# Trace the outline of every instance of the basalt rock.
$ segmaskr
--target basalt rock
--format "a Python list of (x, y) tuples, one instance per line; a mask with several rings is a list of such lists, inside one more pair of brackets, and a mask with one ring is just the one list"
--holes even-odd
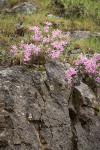
[(25, 66), (14, 66), (7, 68), (1, 68), (0, 71), (0, 150), (62, 150), (100, 150), (100, 116), (98, 111), (93, 107), (99, 106), (98, 104), (97, 97), (89, 86), (81, 82), (80, 85), (75, 86), (72, 88), (67, 85), (65, 79), (64, 66), (59, 62), (51, 61), (53, 62), (46, 62), (43, 67), (44, 67), (42, 71), (39, 66), (35, 65), (29, 68)]

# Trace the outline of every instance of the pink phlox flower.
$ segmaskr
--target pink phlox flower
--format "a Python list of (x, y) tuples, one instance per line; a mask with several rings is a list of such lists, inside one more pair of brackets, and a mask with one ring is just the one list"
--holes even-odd
[(78, 73), (77, 72), (74, 68), (71, 68), (67, 70), (66, 69), (65, 74), (68, 76), (72, 76)]
[(32, 40), (37, 41), (37, 42), (41, 41), (42, 38), (43, 37), (35, 34), (36, 35), (32, 36)]
[(37, 26), (31, 26), (30, 25), (29, 30), (38, 31), (41, 29)]
[(65, 38), (65, 35), (61, 34), (59, 34), (59, 38), (61, 39)]
[(52, 26), (52, 23), (50, 22), (46, 22), (44, 23), (48, 26)]
[(71, 68), (67, 70), (66, 69), (65, 74), (66, 75), (68, 82), (69, 85), (70, 83), (71, 85), (72, 81), (73, 76), (77, 74), (77, 71), (73, 68)]
[(37, 56), (41, 50), (41, 45), (37, 46), (38, 45), (34, 45), (32, 48), (32, 53)]
[(51, 46), (53, 46), (53, 48), (57, 50), (62, 51), (64, 50), (64, 47), (66, 43), (63, 41), (64, 42), (60, 41), (62, 42), (56, 41), (55, 41), (51, 43)]
[(55, 59), (59, 57), (60, 55), (60, 51), (53, 51), (52, 53), (48, 54), (48, 58), (49, 57), (53, 59)]
[(24, 57), (24, 61), (29, 61), (30, 60), (31, 50), (30, 45), (26, 44), (25, 46)]
[(88, 59), (85, 55), (83, 56), (79, 56), (79, 57), (76, 62), (76, 64), (77, 66), (82, 65), (83, 65), (87, 64), (88, 60)]
[(52, 32), (52, 37), (55, 38), (58, 36), (58, 37), (61, 36), (62, 31), (58, 29), (57, 29), (53, 31)]
[[(12, 46), (12, 52), (17, 54), (21, 54), (22, 56), (23, 58), (24, 56), (24, 61), (29, 61), (31, 59), (31, 55), (37, 55), (41, 52), (46, 53), (48, 57), (55, 59), (59, 57), (62, 51), (64, 51), (64, 47), (67, 43), (67, 41), (65, 37), (64, 36), (64, 35), (61, 30), (57, 29), (52, 32), (50, 32), (50, 28), (52, 25), (52, 23), (50, 22), (46, 22), (44, 28), (40, 28), (37, 26), (30, 26), (29, 29), (30, 30), (34, 31), (32, 36), (30, 37), (33, 39), (31, 39), (34, 44), (30, 43), (32, 44), (25, 44), (24, 41), (20, 41), (22, 42), (17, 46)], [(47, 33), (49, 32), (50, 34)]]
[(43, 39), (43, 43), (49, 43), (50, 41), (49, 35), (48, 37), (44, 37)]
[(67, 37), (69, 37), (71, 33), (69, 31), (64, 35)]
[(51, 48), (50, 47), (46, 49), (48, 50), (45, 51), (46, 54), (47, 52), (47, 54), (51, 52)]
[(40, 35), (41, 33), (40, 28), (36, 26), (33, 26), (29, 27), (29, 29), (30, 30), (34, 31), (34, 33)]
[(85, 67), (85, 71), (88, 73), (93, 73), (91, 74), (97, 73), (98, 64), (97, 66), (96, 62), (97, 58), (96, 60), (97, 57), (96, 56), (94, 60), (94, 57), (90, 59), (86, 57), (86, 55), (79, 57), (76, 62), (76, 64), (77, 66), (82, 65)]
[(48, 33), (50, 28), (49, 26), (45, 26), (44, 28), (44, 32)]
[(60, 41), (61, 45), (65, 46), (67, 43), (67, 41), (61, 41), (61, 43)]
[(97, 61), (96, 62), (100, 61), (100, 54), (96, 53), (93, 55), (93, 60)]
[(93, 73), (91, 74), (97, 73), (97, 69), (96, 71), (97, 67), (97, 65), (95, 61), (92, 59), (94, 58), (90, 59), (89, 59), (85, 65), (86, 71), (88, 73)]
[(99, 84), (100, 82), (100, 77), (97, 77), (96, 80)]
[(11, 53), (14, 54), (18, 53), (17, 52), (17, 46), (16, 45), (12, 45), (11, 49)]

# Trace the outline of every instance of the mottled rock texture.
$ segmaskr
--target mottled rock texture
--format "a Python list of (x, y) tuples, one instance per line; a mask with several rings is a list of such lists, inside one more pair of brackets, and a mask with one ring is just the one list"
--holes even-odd
[(7, 68), (1, 68), (0, 71), (0, 150), (62, 150), (100, 150), (100, 116), (95, 108), (98, 103), (97, 98), (93, 91), (89, 87), (89, 86), (81, 82), (80, 85), (73, 87), (68, 87), (65, 80), (64, 68), (62, 64), (58, 62), (46, 62), (42, 69), (36, 66), (30, 68), (21, 66), (15, 66)]
[(0, 0), (0, 8), (5, 7), (7, 5), (8, 1), (9, 0)]
[(20, 13), (29, 14), (33, 12), (36, 12), (37, 11), (37, 7), (36, 6), (33, 2), (23, 2), (21, 3), (20, 3), (12, 8), (11, 11), (13, 13)]
[(7, 0), (0, 0), (0, 9), (1, 7), (0, 13), (12, 13), (19, 14), (17, 13), (24, 14), (29, 14), (33, 13), (37, 11), (37, 7), (32, 1), (26, 2), (20, 2), (14, 6), (10, 8), (9, 9), (10, 2)]

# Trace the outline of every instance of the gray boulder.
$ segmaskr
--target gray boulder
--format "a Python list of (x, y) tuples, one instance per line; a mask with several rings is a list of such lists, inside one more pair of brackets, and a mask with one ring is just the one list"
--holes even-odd
[(0, 8), (5, 7), (7, 4), (8, 0), (0, 0)]
[(77, 30), (75, 31), (71, 34), (71, 38), (76, 41), (76, 40), (85, 39), (89, 38), (91, 36), (91, 32), (89, 31), (81, 31)]
[(37, 7), (36, 6), (33, 2), (23, 2), (21, 3), (20, 3), (12, 8), (11, 11), (13, 13), (20, 13), (29, 14), (33, 12), (36, 12), (37, 11)]

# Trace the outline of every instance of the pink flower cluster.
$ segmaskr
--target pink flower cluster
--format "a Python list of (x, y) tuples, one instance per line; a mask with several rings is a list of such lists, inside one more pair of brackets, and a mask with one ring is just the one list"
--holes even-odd
[(44, 27), (33, 26), (29, 27), (29, 30), (31, 30), (33, 34), (30, 38), (30, 42), (31, 41), (33, 42), (29, 44), (26, 44), (22, 41), (18, 46), (14, 45), (13, 45), (11, 49), (11, 53), (14, 55), (19, 55), (17, 54), (23, 55), (23, 61), (30, 61), (32, 55), (34, 55), (36, 56), (43, 52), (48, 57), (54, 59), (58, 58), (64, 50), (69, 40), (69, 36), (70, 34), (69, 32), (65, 33), (64, 33), (60, 30), (59, 29), (53, 30), (52, 27), (52, 23), (50, 22), (46, 22)]
[(27, 62), (30, 61), (31, 57), (31, 55), (36, 55), (37, 56), (41, 50), (41, 45), (37, 45), (30, 43), (32, 44), (25, 44), (24, 41), (20, 41), (22, 42), (18, 45), (20, 46), (18, 47), (14, 45), (13, 45), (11, 49), (11, 53), (14, 55), (19, 55), (19, 54), (23, 56), (23, 61)]
[(100, 77), (97, 77), (96, 80), (99, 84), (100, 82)]
[(79, 57), (76, 62), (76, 65), (79, 66), (79, 65), (84, 66), (85, 70), (83, 70), (87, 73), (89, 73), (93, 74), (98, 73), (98, 68), (100, 64), (99, 62), (100, 60), (100, 54), (96, 53), (95, 53), (92, 58), (88, 58), (86, 55), (82, 56)]
[(71, 84), (72, 82), (73, 76), (77, 74), (77, 71), (73, 68), (71, 68), (67, 70), (66, 69), (65, 74), (66, 75), (68, 82), (68, 84)]
[[(68, 83), (71, 84), (72, 82), (73, 75), (78, 74), (76, 73), (80, 70), (77, 69), (81, 68), (78, 66), (82, 66), (82, 70), (83, 68), (85, 69), (81, 71), (84, 73), (88, 73), (88, 74), (93, 76), (94, 78), (95, 76), (95, 80), (100, 83), (100, 76), (99, 78), (100, 74), (100, 69), (99, 71), (100, 65), (100, 54), (96, 53), (92, 56), (94, 57), (89, 58), (85, 55), (81, 56), (80, 55), (76, 61), (75, 65), (75, 69), (71, 69), (73, 68), (66, 70), (65, 74), (68, 80)], [(75, 71), (76, 70), (78, 71)], [(97, 76), (99, 77), (96, 77)]]

